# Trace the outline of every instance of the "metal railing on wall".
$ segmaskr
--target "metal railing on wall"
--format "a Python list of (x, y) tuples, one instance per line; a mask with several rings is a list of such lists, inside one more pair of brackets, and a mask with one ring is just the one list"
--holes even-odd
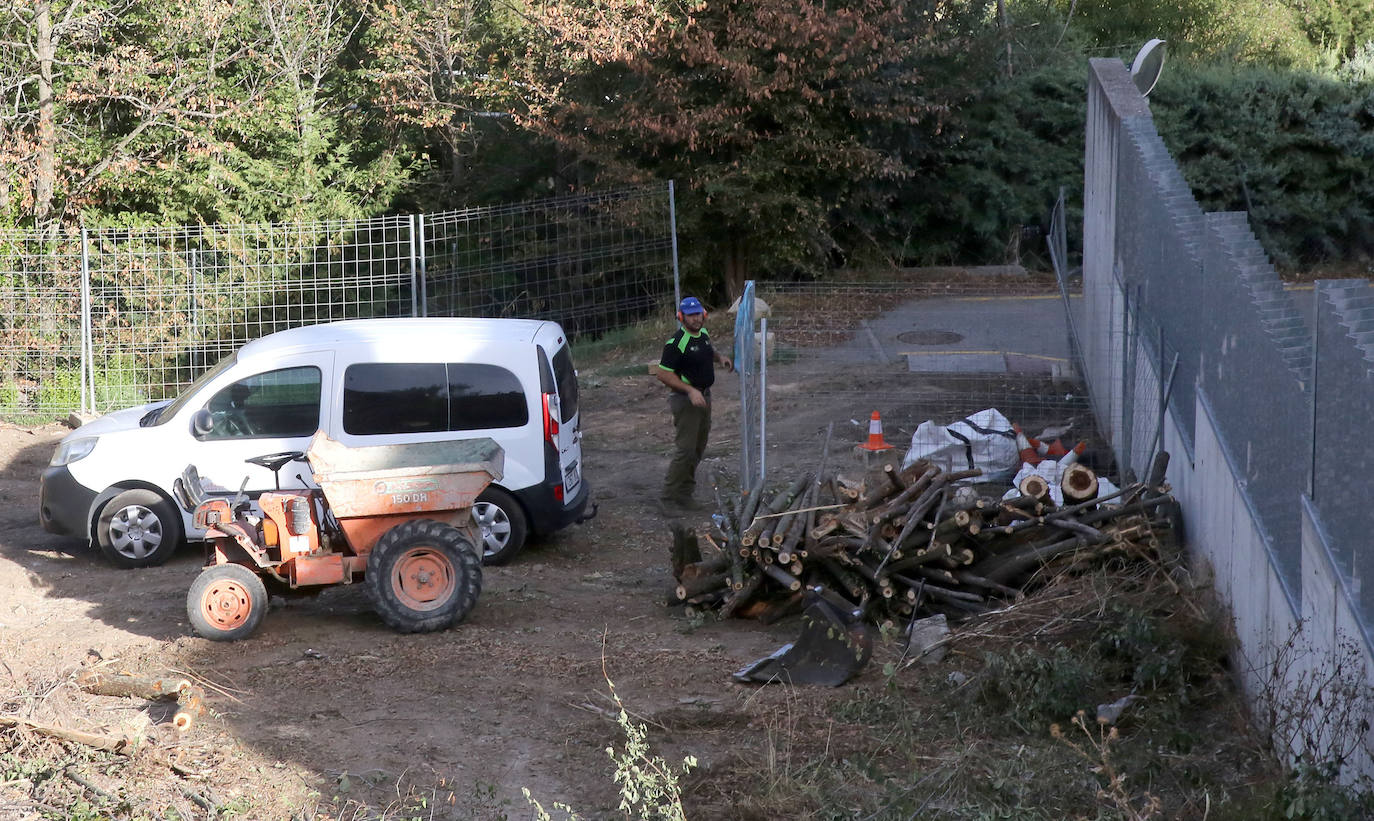
[(571, 336), (589, 338), (647, 317), (673, 293), (675, 268), (671, 184), (559, 197), (524, 203), (439, 213), (329, 222), (72, 230), (53, 237), (17, 230), (0, 232), (0, 417), (22, 420), (58, 418), (73, 411), (99, 412), (169, 397), (242, 343), (285, 328), (352, 318), (400, 316), (501, 316), (558, 320)]

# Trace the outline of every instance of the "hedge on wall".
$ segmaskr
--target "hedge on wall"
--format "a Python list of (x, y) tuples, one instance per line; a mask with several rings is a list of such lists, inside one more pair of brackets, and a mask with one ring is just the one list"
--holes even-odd
[(1292, 269), (1336, 261), (1366, 261), (1374, 252), (1374, 83), (1343, 82), (1312, 74), (1283, 72), (1264, 68), (1210, 67), (1168, 71), (1150, 98), (1156, 124), (1205, 211), (1248, 210), (1255, 232), (1280, 268)]
[[(1330, 263), (1365, 265), (1374, 257), (1374, 82), (1255, 67), (1201, 66), (1174, 63), (1149, 98), (1155, 123), (1204, 211), (1248, 210), (1255, 232), (1281, 270), (1294, 270)], [(1080, 63), (1040, 68), (997, 82), (964, 104), (945, 131), (943, 148), (924, 169), (920, 193), (902, 198), (893, 212), (900, 223), (910, 226), (911, 238), (894, 240), (893, 256), (906, 264), (1011, 261), (1018, 236), (1022, 260), (1032, 266), (1045, 243), (1038, 236), (1061, 185), (1068, 195), (1071, 244), (1081, 217), (1083, 146), (1087, 68)]]

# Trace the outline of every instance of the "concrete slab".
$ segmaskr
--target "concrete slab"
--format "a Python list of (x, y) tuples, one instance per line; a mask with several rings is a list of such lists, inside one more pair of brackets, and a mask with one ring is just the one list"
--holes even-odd
[(914, 373), (1007, 373), (1007, 364), (1005, 356), (996, 352), (975, 352), (943, 351), (941, 352), (902, 352), (908, 363), (908, 369)]

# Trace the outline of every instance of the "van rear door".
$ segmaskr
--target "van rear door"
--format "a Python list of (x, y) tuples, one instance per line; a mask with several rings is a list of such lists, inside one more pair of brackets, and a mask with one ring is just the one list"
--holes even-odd
[(564, 506), (568, 505), (576, 498), (582, 482), (581, 433), (578, 383), (570, 349), (560, 334), (560, 345), (550, 357), (543, 345), (538, 347), (544, 409), (545, 445), (556, 450), (557, 468), (561, 472)]

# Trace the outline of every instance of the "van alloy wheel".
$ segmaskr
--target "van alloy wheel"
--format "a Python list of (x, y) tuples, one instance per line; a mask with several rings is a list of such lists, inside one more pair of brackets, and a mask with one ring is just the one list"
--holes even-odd
[(119, 493), (102, 508), (95, 527), (95, 541), (105, 555), (116, 565), (125, 568), (155, 566), (164, 563), (180, 544), (182, 536), (182, 520), (179, 512), (170, 502), (151, 490), (131, 489)]
[(528, 524), (523, 509), (512, 495), (498, 487), (489, 486), (478, 496), (473, 508), (473, 515), (481, 534), (483, 564), (495, 566), (507, 563), (517, 555), (526, 543), (528, 535)]

